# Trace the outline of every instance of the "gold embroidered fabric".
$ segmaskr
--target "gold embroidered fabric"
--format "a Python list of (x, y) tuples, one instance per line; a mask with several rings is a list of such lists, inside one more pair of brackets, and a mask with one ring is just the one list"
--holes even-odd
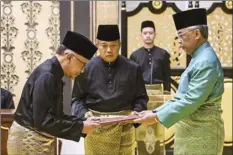
[[(135, 153), (136, 142), (135, 141), (135, 130), (133, 124), (129, 123), (115, 123), (107, 125), (101, 127), (91, 134), (86, 136), (85, 141), (84, 139), (85, 149), (85, 155), (134, 155)], [(115, 112), (109, 113), (104, 113), (93, 111), (92, 112), (94, 116), (108, 117), (125, 116), (126, 116), (130, 114), (130, 112), (128, 111)]]
[(44, 133), (40, 133), (36, 131), (31, 130), (22, 126), (15, 122), (14, 121), (9, 131), (9, 134), (7, 143), (7, 147), (8, 155), (54, 155), (54, 150), (55, 150), (54, 146), (55, 141), (55, 137), (52, 136)]

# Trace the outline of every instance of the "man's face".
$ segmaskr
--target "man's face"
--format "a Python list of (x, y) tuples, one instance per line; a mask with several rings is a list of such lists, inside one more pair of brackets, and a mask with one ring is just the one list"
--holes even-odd
[(69, 60), (69, 63), (68, 63), (66, 76), (72, 79), (75, 79), (79, 74), (84, 72), (84, 66), (88, 63), (88, 59), (87, 59), (84, 57), (78, 54), (74, 53), (69, 53), (69, 56), (67, 56)]
[(186, 53), (190, 55), (191, 54), (193, 53), (196, 48), (197, 42), (197, 34), (196, 36), (198, 29), (191, 29), (185, 28), (180, 30), (176, 33), (178, 33), (178, 37), (180, 45), (180, 49), (181, 47)]
[(98, 40), (98, 43), (97, 44), (100, 55), (101, 58), (106, 62), (112, 62), (116, 60), (119, 54), (120, 45), (120, 41), (119, 40), (115, 41), (104, 41)]
[(142, 29), (141, 35), (142, 39), (145, 44), (150, 44), (154, 43), (155, 36), (155, 32), (154, 28), (148, 27), (146, 27)]

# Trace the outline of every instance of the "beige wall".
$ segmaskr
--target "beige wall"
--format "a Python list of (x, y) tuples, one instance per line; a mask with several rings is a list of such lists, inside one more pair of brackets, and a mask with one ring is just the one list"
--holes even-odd
[(35, 67), (46, 59), (52, 56), (55, 50), (60, 44), (60, 34), (59, 29), (60, 25), (59, 16), (59, 3), (50, 1), (35, 1), (31, 2), (27, 1), (14, 1), (7, 3), (7, 1), (1, 1), (1, 87), (9, 90), (15, 95), (13, 99), (14, 99), (16, 105), (17, 105), (24, 85), (28, 77)]

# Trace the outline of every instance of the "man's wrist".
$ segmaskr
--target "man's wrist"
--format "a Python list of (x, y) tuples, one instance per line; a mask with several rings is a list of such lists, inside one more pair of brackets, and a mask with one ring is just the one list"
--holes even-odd
[(157, 113), (157, 110), (155, 109), (153, 110), (152, 111), (153, 115), (154, 113), (155, 121), (158, 122), (159, 122), (159, 121), (158, 117), (156, 113)]

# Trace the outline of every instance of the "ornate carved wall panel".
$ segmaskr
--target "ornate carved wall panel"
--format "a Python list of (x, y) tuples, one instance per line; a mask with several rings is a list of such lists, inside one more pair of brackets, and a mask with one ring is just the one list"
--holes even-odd
[(96, 23), (97, 25), (102, 24), (118, 24), (118, 18), (119, 10), (118, 3), (120, 2), (116, 1), (97, 1), (96, 4)]
[(214, 49), (218, 56), (221, 62), (223, 67), (232, 67), (232, 14), (227, 14), (220, 8), (216, 8), (212, 13), (208, 15), (209, 33), (209, 40)]
[(59, 30), (60, 26), (59, 15), (60, 17), (59, 8), (59, 2), (51, 1), (2, 1), (1, 4), (1, 87), (10, 90), (14, 94), (14, 98), (15, 104), (17, 104), (23, 87), (28, 77), (38, 65), (45, 60), (53, 55), (55, 50), (60, 44), (60, 34)]

